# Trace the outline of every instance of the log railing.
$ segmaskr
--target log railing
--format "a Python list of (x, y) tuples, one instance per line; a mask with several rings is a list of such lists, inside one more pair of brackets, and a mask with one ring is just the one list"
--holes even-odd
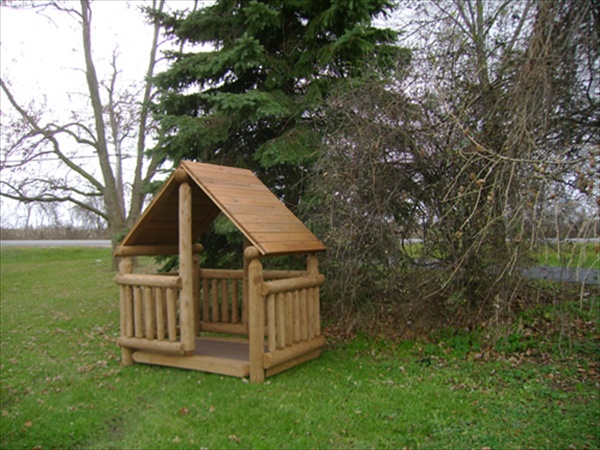
[(265, 377), (317, 356), (325, 343), (320, 324), (319, 288), (324, 281), (324, 276), (318, 272), (318, 262), (315, 255), (308, 255), (306, 271), (275, 271), (263, 270), (258, 251), (253, 247), (246, 247), (244, 270), (224, 270), (200, 268), (198, 255), (193, 255), (191, 266), (177, 274), (156, 275), (134, 274), (132, 257), (124, 257), (120, 265), (120, 272), (116, 279), (120, 289), (121, 333), (118, 343), (122, 348), (122, 364), (133, 364), (135, 350), (174, 355), (193, 355), (195, 350), (196, 338), (200, 332), (211, 332), (248, 335), (249, 348), (249, 369), (251, 382), (261, 382)]
[[(248, 335), (248, 314), (247, 299), (244, 295), (243, 278), (243, 270), (209, 269), (204, 269), (199, 270), (200, 280), (200, 291), (199, 298), (201, 314), (200, 331), (211, 332)], [(266, 280), (278, 280), (305, 275), (306, 271), (272, 270), (267, 270), (262, 273)]]
[(262, 293), (266, 301), (266, 320), (268, 352), (263, 356), (263, 362), (266, 369), (283, 363), (309, 351), (312, 347), (319, 348), (325, 343), (321, 336), (319, 294), (319, 287), (324, 281), (324, 276), (320, 274), (263, 282)]
[[(319, 273), (317, 256), (311, 254), (307, 256), (307, 270), (300, 275), (288, 278), (266, 281), (267, 272), (263, 270), (257, 249), (249, 245), (244, 252), (245, 264), (248, 268), (247, 272), (249, 307), (249, 342), (250, 378), (252, 382), (262, 382), (265, 377), (279, 372), (299, 363), (316, 357), (325, 343), (324, 338), (321, 334), (319, 311), (319, 287), (324, 281), (324, 276)], [(267, 339), (267, 347), (265, 350), (265, 334)]]
[(160, 275), (138, 274), (129, 273), (132, 264), (129, 258), (125, 258), (121, 264), (121, 273), (115, 278), (120, 290), (120, 322), (121, 336), (117, 342), (123, 349), (123, 363), (131, 362), (131, 349), (140, 350), (155, 351), (174, 354), (183, 354), (187, 351), (180, 337), (180, 291), (182, 287), (181, 277), (177, 275)]
[(201, 316), (200, 331), (236, 334), (247, 334), (247, 308), (244, 307), (242, 281), (243, 283), (243, 270), (201, 269), (199, 274), (200, 278), (200, 290)]

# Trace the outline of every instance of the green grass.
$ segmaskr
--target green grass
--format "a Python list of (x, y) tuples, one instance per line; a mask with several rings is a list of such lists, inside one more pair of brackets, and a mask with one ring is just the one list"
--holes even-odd
[(559, 245), (555, 243), (549, 243), (541, 247), (534, 255), (536, 262), (541, 265), (563, 267), (600, 269), (600, 243), (580, 243), (566, 242)]
[(392, 343), (363, 337), (330, 346), (318, 359), (269, 379), (263, 385), (253, 385), (238, 379), (190, 371), (139, 365), (121, 367), (115, 341), (118, 335), (118, 290), (114, 283), (109, 251), (100, 249), (9, 249), (1, 251), (1, 446), (6, 449), (33, 448), (415, 448), (600, 448), (600, 407), (598, 377), (597, 302), (583, 310), (573, 307), (570, 313), (577, 327), (569, 345), (559, 346), (563, 334), (549, 331), (546, 345), (528, 339), (547, 316), (551, 324), (556, 310), (535, 311), (516, 324), (507, 347), (488, 350), (481, 344), (485, 331), (440, 330), (430, 341)]
[[(531, 253), (532, 263), (544, 266), (565, 267), (587, 269), (600, 269), (600, 243), (596, 242), (581, 243), (577, 242), (561, 242), (560, 245), (554, 242), (549, 242), (542, 245), (535, 251)], [(416, 259), (423, 258), (423, 243), (407, 243), (403, 248), (408, 257)]]

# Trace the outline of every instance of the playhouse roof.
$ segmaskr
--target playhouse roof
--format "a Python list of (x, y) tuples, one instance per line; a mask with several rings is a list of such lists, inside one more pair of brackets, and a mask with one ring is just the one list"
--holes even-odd
[[(192, 230), (194, 243), (206, 231), (221, 211), (263, 255), (269, 255), (316, 252), (326, 248), (296, 216), (249, 170), (185, 161), (180, 164), (178, 170), (184, 170), (188, 175), (192, 189)], [(171, 245), (178, 245), (178, 189), (179, 183), (173, 174), (122, 242), (122, 246)]]

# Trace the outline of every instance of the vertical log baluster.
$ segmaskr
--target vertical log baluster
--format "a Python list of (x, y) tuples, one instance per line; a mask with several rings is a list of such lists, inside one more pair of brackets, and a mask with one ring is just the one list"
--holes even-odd
[(209, 284), (208, 279), (204, 278), (202, 281), (202, 287), (203, 307), (202, 320), (208, 322), (210, 321), (210, 303), (209, 288)]
[(305, 342), (308, 338), (308, 320), (307, 297), (307, 289), (301, 289), (299, 294), (300, 302), (300, 340)]
[(193, 254), (192, 260), (193, 262), (193, 294), (194, 316), (193, 320), (194, 324), (194, 336), (198, 336), (200, 331), (200, 268), (200, 256), (197, 254)]
[(142, 290), (143, 294), (144, 314), (145, 338), (150, 340), (154, 339), (155, 333), (155, 329), (154, 308), (152, 296), (152, 287), (145, 286)]
[(268, 339), (268, 348), (270, 352), (274, 351), (277, 347), (276, 334), (276, 317), (275, 319), (276, 311), (276, 300), (274, 294), (270, 294), (267, 298), (267, 317)]
[(285, 334), (285, 343), (286, 347), (293, 344), (293, 337), (294, 332), (293, 327), (293, 308), (292, 293), (289, 291), (285, 293)]
[(155, 295), (154, 293), (155, 300), (156, 322), (157, 335), (157, 339), (161, 341), (165, 339), (165, 319), (164, 312), (165, 314), (164, 299), (164, 288), (155, 288)]
[(134, 306), (133, 310), (134, 316), (134, 334), (136, 338), (144, 338), (143, 325), (143, 316), (142, 295), (142, 291), (140, 286), (133, 286), (133, 302)]
[(221, 283), (221, 319), (223, 323), (229, 323), (229, 312), (228, 279), (222, 279), (220, 285)]
[(231, 280), (232, 284), (232, 288), (231, 299), (232, 299), (231, 306), (232, 315), (231, 318), (231, 322), (235, 324), (239, 322), (238, 297), (238, 282), (235, 278)]
[(276, 296), (276, 322), (277, 338), (276, 340), (278, 349), (282, 349), (285, 348), (286, 342), (286, 334), (285, 319), (286, 315), (285, 294), (283, 293), (277, 293)]
[(296, 290), (292, 292), (292, 298), (293, 320), (293, 342), (297, 344), (300, 340), (300, 305), (299, 292), (300, 291)]
[(168, 338), (171, 343), (177, 340), (177, 290), (173, 288), (166, 288), (167, 306), (167, 316)]
[(218, 279), (212, 279), (211, 282), (212, 309), (212, 322), (219, 322), (219, 310), (218, 287)]
[(134, 316), (133, 307), (134, 309), (133, 300), (133, 286), (125, 286), (126, 288), (125, 294), (126, 304), (125, 306), (126, 308), (125, 312), (126, 316), (126, 324), (125, 337), (134, 337)]

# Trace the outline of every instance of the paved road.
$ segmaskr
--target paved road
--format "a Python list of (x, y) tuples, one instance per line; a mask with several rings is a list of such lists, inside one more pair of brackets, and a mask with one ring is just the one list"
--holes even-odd
[(522, 269), (522, 274), (525, 278), (538, 279), (543, 279), (556, 280), (568, 283), (584, 283), (590, 285), (600, 285), (600, 269), (590, 269), (570, 268), (546, 266), (538, 266), (536, 267)]

